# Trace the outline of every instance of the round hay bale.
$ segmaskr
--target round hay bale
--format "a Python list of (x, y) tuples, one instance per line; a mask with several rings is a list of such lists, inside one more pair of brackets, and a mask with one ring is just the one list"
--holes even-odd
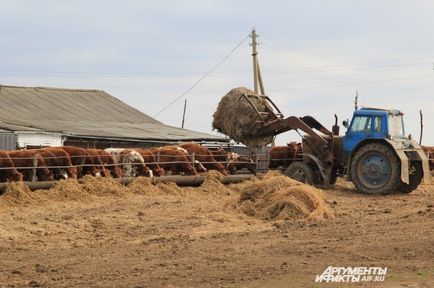
[(234, 88), (221, 99), (218, 105), (217, 109), (213, 115), (213, 128), (219, 132), (228, 136), (237, 142), (240, 142), (250, 147), (260, 147), (271, 143), (274, 137), (270, 136), (265, 137), (261, 136), (253, 136), (248, 134), (253, 124), (257, 121), (267, 122), (274, 119), (274, 115), (270, 114), (266, 115), (258, 115), (255, 110), (243, 96), (244, 95), (253, 95), (248, 97), (258, 111), (263, 112), (272, 111), (272, 108), (268, 105), (267, 101), (247, 88), (242, 87), (238, 88)]

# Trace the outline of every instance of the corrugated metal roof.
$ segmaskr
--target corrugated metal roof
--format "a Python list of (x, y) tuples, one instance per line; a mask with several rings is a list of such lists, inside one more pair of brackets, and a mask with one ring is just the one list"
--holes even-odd
[(72, 136), (143, 139), (156, 140), (197, 140), (226, 141), (225, 138), (213, 135), (165, 125), (101, 90), (69, 89), (34, 87), (0, 86), (0, 129), (15, 131), (38, 131), (55, 132)]

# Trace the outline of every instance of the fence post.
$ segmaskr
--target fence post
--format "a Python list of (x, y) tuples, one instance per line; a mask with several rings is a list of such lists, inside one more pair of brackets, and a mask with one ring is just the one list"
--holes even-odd
[(195, 164), (195, 153), (194, 151), (191, 155), (193, 167)]
[(31, 182), (35, 182), (36, 180), (37, 168), (38, 164), (39, 152), (36, 152), (34, 156), (33, 162), (32, 175)]
[(158, 151), (157, 156), (157, 162), (159, 165), (160, 161), (160, 151)]

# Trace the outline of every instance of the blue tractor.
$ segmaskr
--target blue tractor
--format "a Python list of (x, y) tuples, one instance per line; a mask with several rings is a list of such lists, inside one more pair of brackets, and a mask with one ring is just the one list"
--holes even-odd
[(347, 129), (345, 136), (339, 136), (339, 127), (336, 122), (331, 132), (311, 116), (283, 118), (282, 114), (267, 96), (266, 101), (270, 102), (277, 112), (269, 107), (267, 113), (274, 114), (273, 120), (266, 122), (254, 121), (250, 131), (246, 131), (246, 135), (256, 137), (273, 136), (291, 130), (300, 130), (304, 132), (302, 144), (303, 153), (287, 167), (285, 174), (292, 178), (305, 183), (328, 186), (334, 184), (338, 176), (344, 176), (347, 180), (352, 181), (359, 191), (368, 194), (387, 194), (397, 191), (408, 193), (416, 189), (423, 179), (425, 184), (431, 184), (431, 176), (427, 157), (419, 144), (405, 135), (404, 130), (403, 113), (397, 110), (391, 110), (372, 108), (355, 109), (351, 122), (343, 121), (344, 125)]

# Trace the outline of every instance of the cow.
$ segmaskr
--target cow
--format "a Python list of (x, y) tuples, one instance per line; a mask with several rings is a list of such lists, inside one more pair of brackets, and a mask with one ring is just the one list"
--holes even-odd
[(183, 173), (187, 175), (197, 175), (196, 169), (192, 164), (188, 154), (185, 150), (179, 147), (173, 146), (165, 146), (161, 147), (155, 147), (150, 149), (154, 155), (158, 155), (159, 163), (158, 163), (166, 172), (170, 171), (172, 175), (182, 174)]
[(108, 177), (110, 176), (110, 172), (104, 165), (100, 157), (100, 151), (99, 149), (89, 148), (87, 149), (85, 149), (89, 158), (90, 158), (97, 172), (96, 174), (97, 174), (99, 171), (100, 175), (95, 175), (96, 176)]
[(55, 147), (48, 147), (46, 148), (41, 149), (43, 150), (47, 150), (53, 154), (55, 158), (55, 163), (52, 163), (56, 166), (59, 167), (60, 173), (64, 175), (65, 176), (64, 174), (65, 172), (67, 177), (62, 177), (64, 178), (68, 178), (77, 179), (77, 167), (73, 166), (70, 156), (64, 149)]
[(193, 160), (192, 156), (186, 149), (182, 147), (176, 146), (172, 146), (175, 147), (176, 147), (177, 150), (185, 154), (186, 156), (193, 165), (195, 168), (197, 173), (203, 173), (207, 172), (207, 170), (202, 164), (199, 160), (195, 159)]
[(68, 175), (64, 169), (60, 168), (56, 157), (50, 150), (44, 149), (37, 149), (37, 152), (39, 152), (39, 154), (43, 159), (47, 167), (50, 171), (52, 175), (55, 180), (68, 179)]
[(124, 177), (147, 176), (153, 176), (152, 170), (147, 167), (143, 158), (140, 153), (136, 151), (131, 149), (119, 148), (108, 148), (104, 150), (111, 154), (114, 160), (122, 169)]
[(144, 160), (146, 165), (152, 170), (154, 176), (162, 176), (165, 174), (164, 169), (160, 167), (154, 154), (150, 149), (138, 148), (131, 148), (136, 151), (142, 156)]
[(222, 163), (227, 163), (228, 161), (228, 152), (222, 148), (220, 147), (216, 148), (209, 148), (209, 149), (213, 156), (216, 161)]
[(279, 169), (277, 168), (285, 169), (293, 162), (301, 157), (302, 149), (301, 143), (294, 142), (290, 142), (285, 146), (276, 146), (271, 148), (269, 152), (269, 166), (268, 164), (269, 169)]
[(432, 146), (422, 146), (423, 149), (427, 156), (429, 160), (429, 166), (431, 171), (434, 170), (434, 147)]
[(212, 153), (209, 149), (199, 144), (193, 143), (189, 142), (191, 143), (184, 143), (179, 145), (179, 147), (181, 147), (185, 149), (192, 157), (194, 152), (194, 159), (198, 161), (208, 170), (215, 170), (219, 171), (222, 175), (227, 175), (227, 171), (221, 163), (217, 162)]
[(14, 164), (10, 158), (8, 151), (0, 150), (0, 182), (17, 181), (23, 181), (23, 174), (17, 171), (17, 170), (14, 166)]
[(233, 152), (229, 153), (228, 154), (228, 158), (227, 167), (228, 172), (232, 175), (236, 174), (238, 170), (245, 169), (256, 175), (256, 164), (253, 160), (249, 158), (244, 156), (240, 156), (239, 154)]
[(36, 169), (36, 176), (38, 181), (50, 181), (54, 180), (51, 171), (47, 168), (44, 160), (37, 150), (14, 150), (8, 152), (9, 156), (17, 170), (22, 173), (24, 181), (30, 181), (34, 180), (33, 177), (33, 172), (34, 162), (36, 161), (37, 168)]
[(101, 171), (98, 170), (94, 165), (92, 158), (84, 148), (77, 147), (71, 146), (63, 146), (61, 147), (56, 147), (62, 149), (67, 152), (70, 156), (71, 161), (73, 165), (77, 167), (77, 178), (80, 178), (86, 175), (101, 176)]
[(122, 176), (123, 176), (121, 167), (119, 167), (113, 158), (112, 154), (104, 150), (98, 149), (96, 151), (98, 154), (104, 167), (109, 171), (111, 176), (114, 178), (122, 178)]

